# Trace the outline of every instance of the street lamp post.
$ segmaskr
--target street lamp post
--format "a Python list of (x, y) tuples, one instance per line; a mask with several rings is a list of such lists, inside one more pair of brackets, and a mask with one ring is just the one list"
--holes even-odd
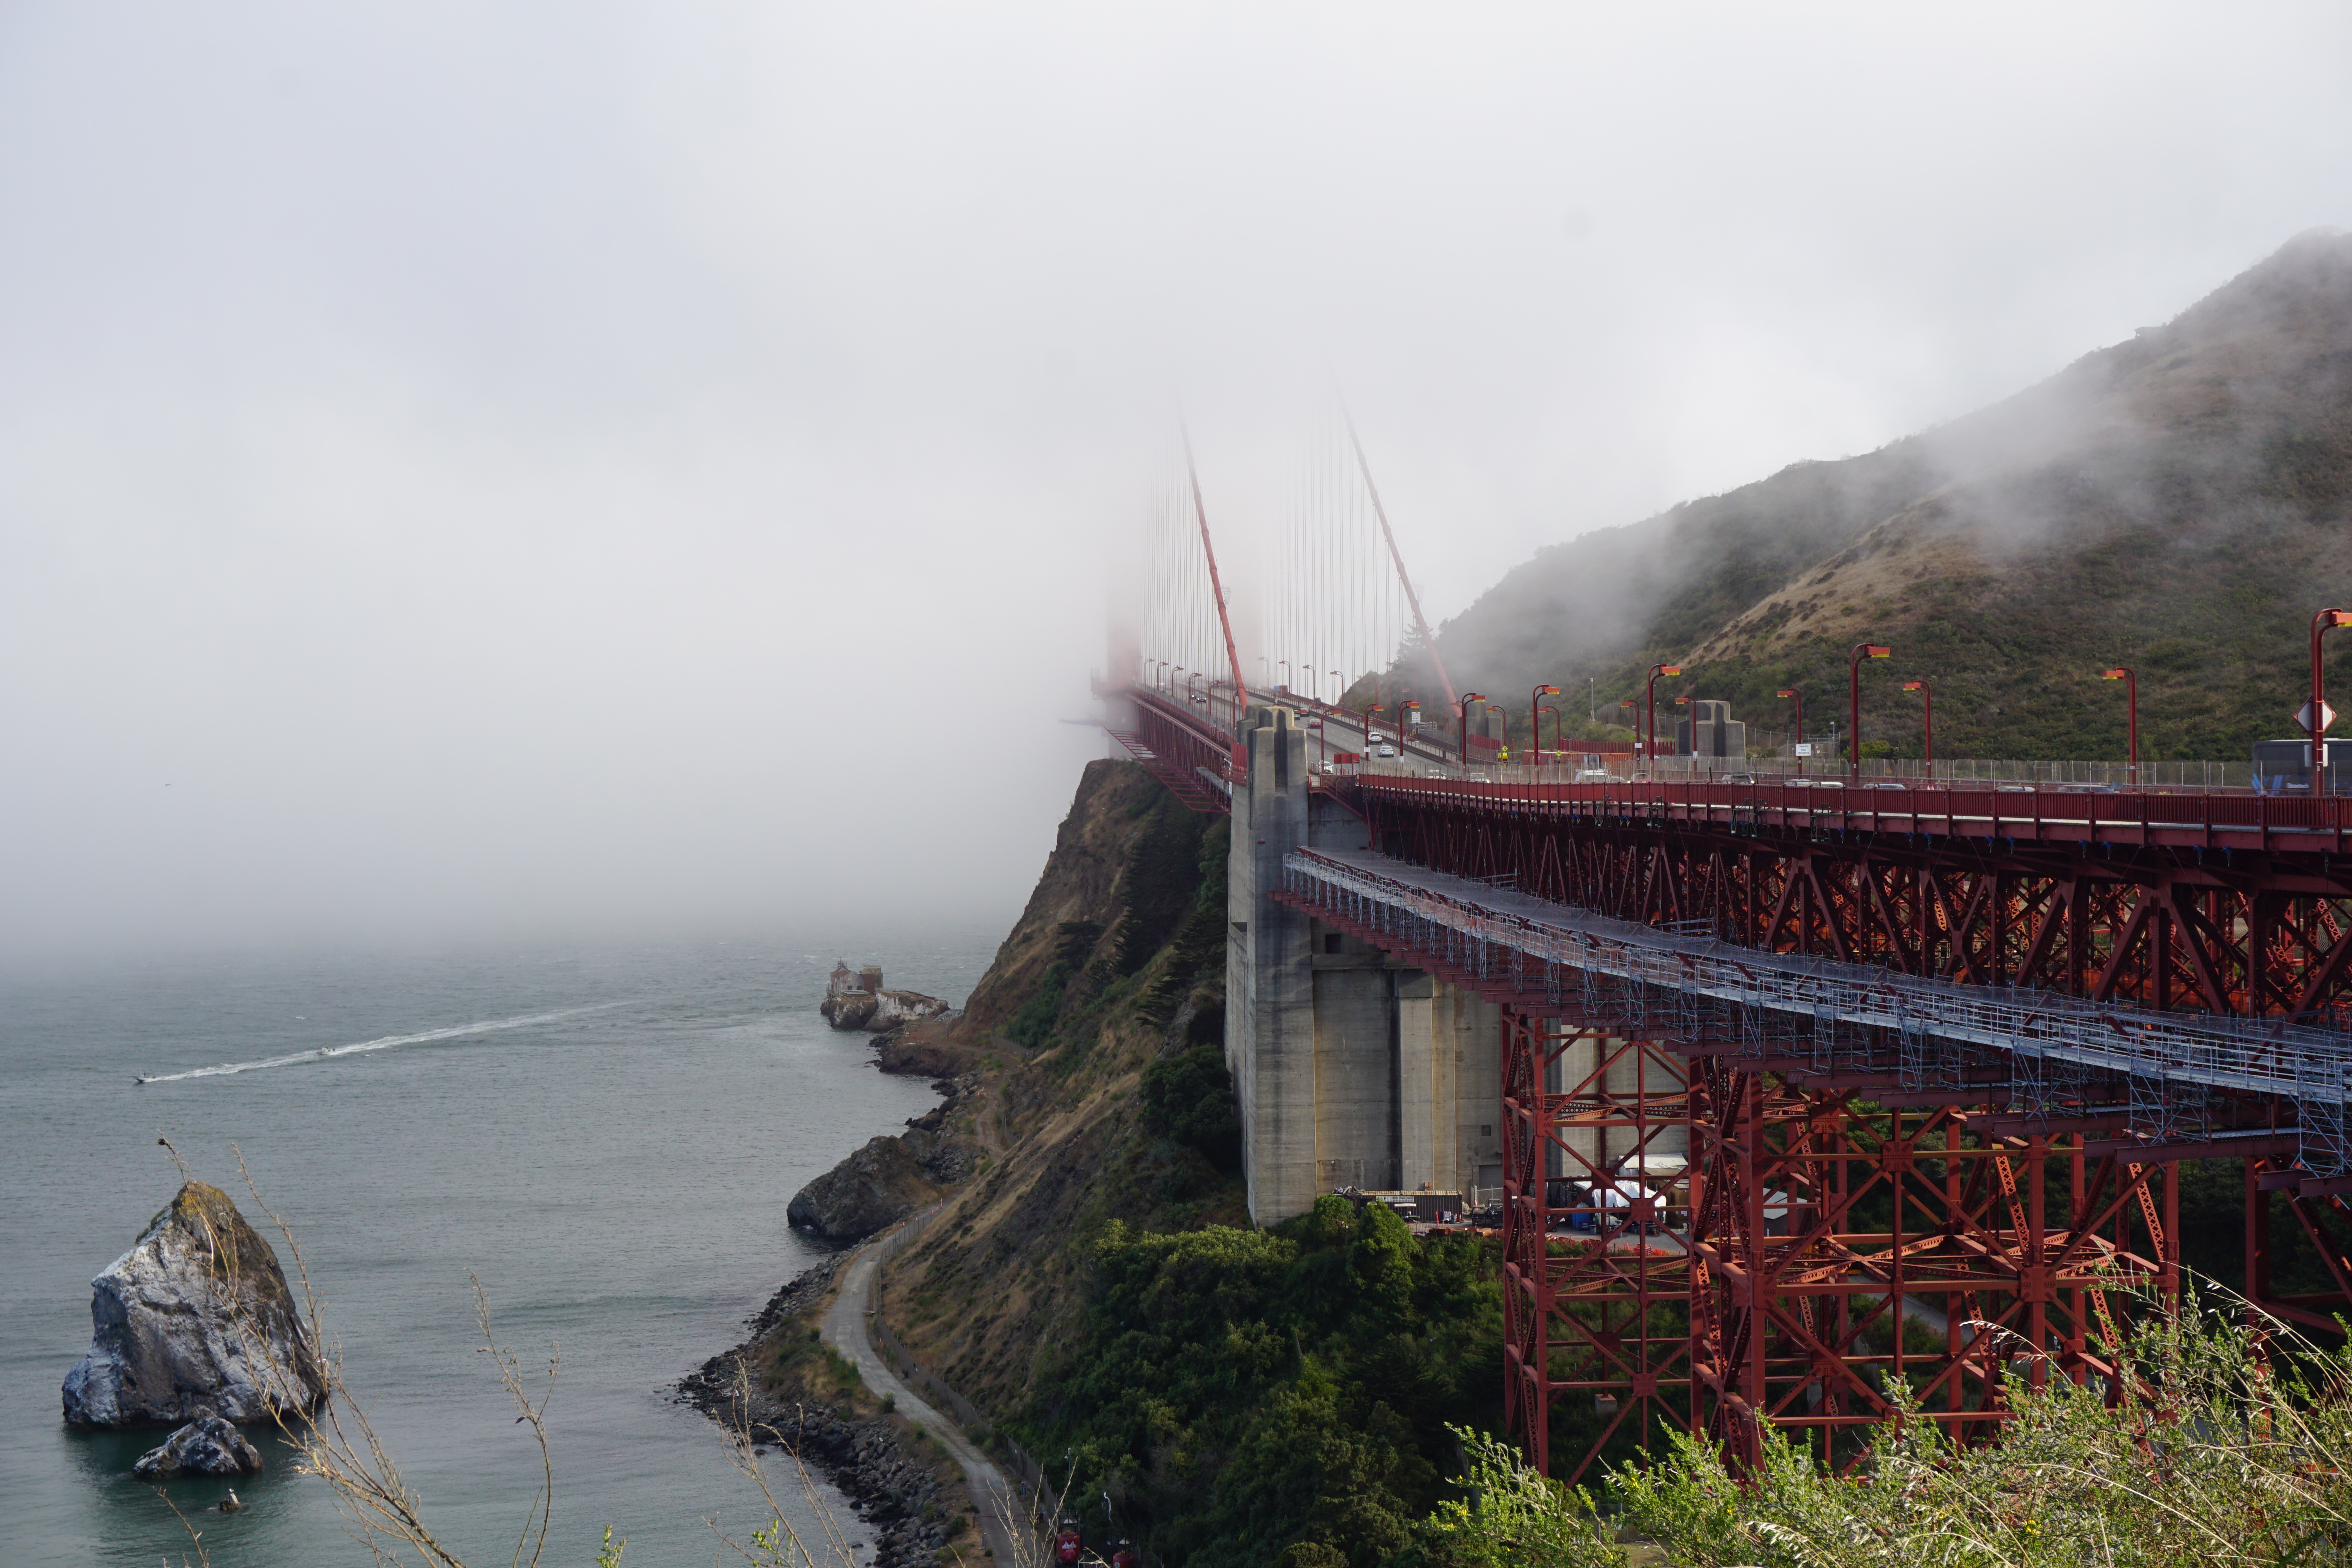
[(1530, 704), (1531, 713), (1530, 747), (1538, 755), (1536, 760), (1540, 761), (1540, 698), (1546, 695), (1559, 696), (1561, 689), (1556, 685), (1543, 684), (1533, 688)]
[(1661, 663), (1651, 666), (1645, 688), (1647, 727), (1647, 738), (1644, 743), (1644, 766), (1655, 776), (1655, 734), (1654, 682), (1661, 675), (1679, 677), (1682, 673), (1682, 667)]
[(2325, 733), (2334, 718), (2325, 700), (2321, 640), (2325, 632), (2336, 626), (2352, 626), (2352, 612), (2335, 608), (2322, 609), (2313, 619), (2311, 636), (2311, 694), (2306, 709), (2296, 716), (2311, 738), (2309, 778), (2311, 794), (2317, 795), (2324, 791), (2322, 773), (2325, 763)]
[(1932, 702), (1932, 690), (1930, 683), (1923, 679), (1904, 682), (1903, 689), (1921, 691), (1925, 704), (1925, 719), (1924, 742), (1926, 776), (1933, 780)]
[(1782, 689), (1776, 692), (1777, 697), (1793, 700), (1795, 704), (1795, 727), (1792, 746), (1796, 773), (1802, 775), (1804, 769), (1804, 759), (1801, 752), (1795, 749), (1803, 745), (1803, 701), (1801, 692), (1795, 689)]
[(1466, 719), (1469, 705), (1473, 702), (1483, 702), (1487, 700), (1485, 694), (1471, 692), (1463, 695), (1459, 701), (1460, 729), (1460, 760), (1466, 773), (1468, 763)]
[(2101, 679), (2120, 679), (2126, 682), (2127, 704), (2127, 782), (2129, 785), (2137, 786), (2137, 714), (2136, 673), (2126, 666), (2102, 671)]
[(1287, 693), (1289, 689), (1290, 679), (1289, 672), (1290, 661), (1284, 659), (1275, 660), (1276, 668), (1285, 671), (1278, 689)]
[(1384, 710), (1383, 705), (1372, 704), (1362, 709), (1361, 730), (1365, 754), (1369, 756), (1372, 752), (1372, 740), (1371, 715)]
[(1882, 659), (1891, 658), (1891, 647), (1859, 642), (1853, 648), (1850, 657), (1850, 693), (1852, 729), (1848, 742), (1851, 757), (1853, 776), (1858, 782), (1861, 776), (1859, 698), (1859, 665), (1864, 658)]
[[(1545, 704), (1538, 712), (1549, 712), (1553, 716), (1555, 723), (1555, 751), (1564, 752), (1563, 728), (1559, 710), (1556, 705)], [(1537, 735), (1537, 751), (1541, 754), (1539, 721)]]

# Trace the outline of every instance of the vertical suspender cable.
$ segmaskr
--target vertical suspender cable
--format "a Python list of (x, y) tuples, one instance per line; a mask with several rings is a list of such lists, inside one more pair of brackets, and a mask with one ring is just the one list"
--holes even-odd
[(1454, 691), (1410, 581), (1373, 480), (1360, 439), (1343, 404), (1342, 409), (1350, 442), (1370, 499), (1400, 584), (1412, 608), (1413, 621), (1444, 689), (1449, 708), (1459, 706)]

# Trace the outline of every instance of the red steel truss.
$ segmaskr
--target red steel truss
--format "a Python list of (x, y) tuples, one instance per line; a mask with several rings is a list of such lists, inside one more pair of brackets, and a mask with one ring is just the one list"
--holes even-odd
[(1701, 1044), (1691, 1094), (1691, 1132), (1698, 1147), (1690, 1236), (1695, 1274), (1692, 1373), (1701, 1425), (1740, 1462), (1758, 1462), (1762, 1424), (1810, 1432), (1822, 1459), (1839, 1462), (1855, 1450), (1840, 1432), (1890, 1420), (1889, 1386), (1906, 1383), (1922, 1412), (1964, 1436), (1985, 1436), (2006, 1415), (1999, 1379), (2005, 1365), (2036, 1388), (2054, 1376), (2116, 1388), (2126, 1297), (2151, 1294), (2176, 1302), (2179, 1287), (2177, 1168), (2092, 1152), (2083, 1133), (1997, 1133), (1956, 1106), (1874, 1102), (1831, 1076), (1783, 1071)]
[[(1356, 788), (1382, 849), (1414, 864), (1477, 879), (1509, 878), (1524, 892), (1643, 923), (1702, 922), (1720, 938), (1755, 948), (1878, 964), (1901, 973), (2180, 1010), (2252, 1016), (2352, 1011), (2352, 864), (2341, 844), (2352, 800), (2280, 800), (2242, 796), (2132, 796), (2101, 805), (2092, 796), (1953, 790), (1885, 791), (1896, 805), (1858, 804), (1882, 792), (1698, 785), (1513, 786), (1367, 777)], [(1789, 804), (1807, 795), (1858, 797), (1818, 811)]]
[[(1893, 1415), (1887, 1391), (1899, 1380), (1925, 1415), (1973, 1440), (2003, 1421), (2002, 1371), (2037, 1386), (2055, 1375), (2122, 1392), (2116, 1357), (2134, 1302), (2176, 1303), (2181, 1286), (2177, 1160), (2219, 1154), (2247, 1157), (2249, 1296), (2293, 1321), (2325, 1327), (2352, 1299), (2352, 1258), (2341, 1197), (2310, 1197), (2278, 1109), (2223, 1099), (2192, 1112), (2132, 1104), (2129, 1085), (2095, 1074), (2037, 1087), (2035, 1110), (2011, 1111), (2020, 1065), (1991, 1050), (1943, 1088), (1904, 1090), (1900, 1045), (1881, 1029), (1834, 1030), (1801, 1040), (1622, 989), (1606, 1008), (1511, 956), (1372, 917), (1361, 903), (1292, 890), (1283, 900), (1502, 1006), (1507, 1400), (1509, 1421), (1535, 1463), (1573, 1479), (1616, 1439), (1649, 1440), (1665, 1425), (1704, 1430), (1743, 1464), (1758, 1460), (1764, 1425), (1805, 1432), (1825, 1463), (1851, 1459), (1865, 1428)], [(2321, 1250), (2336, 1289), (2281, 1299), (2266, 1276), (2273, 1203)], [(1687, 1140), (1687, 1181), (1643, 1179), (1624, 1208), (1608, 1206), (1594, 1189), (1643, 1170), (1674, 1132)], [(2177, 1127), (2166, 1141), (2149, 1142), (2150, 1116)], [(1691, 906), (1648, 909), (1654, 921)]]
[(1572, 1481), (1622, 1433), (1646, 1443), (1662, 1426), (1689, 1427), (1691, 1403), (1690, 1262), (1678, 1233), (1688, 1231), (1688, 1202), (1639, 1189), (1620, 1207), (1591, 1195), (1624, 1170), (1643, 1173), (1654, 1162), (1666, 1167), (1660, 1134), (1682, 1131), (1686, 1122), (1685, 1068), (1657, 1045), (1573, 1027), (1506, 1007), (1502, 1016), (1505, 1228), (1506, 1420), (1521, 1436), (1533, 1463), (1549, 1471), (1554, 1401), (1563, 1395), (1589, 1399), (1595, 1422), (1568, 1474)]
[(1231, 739), (1218, 729), (1216, 720), (1231, 716), (1234, 705), (1220, 691), (1191, 705), (1189, 692), (1171, 698), (1138, 688), (1127, 693), (1135, 705), (1137, 728), (1132, 731), (1112, 729), (1111, 735), (1189, 808), (1208, 814), (1231, 812), (1230, 786), (1239, 776)]

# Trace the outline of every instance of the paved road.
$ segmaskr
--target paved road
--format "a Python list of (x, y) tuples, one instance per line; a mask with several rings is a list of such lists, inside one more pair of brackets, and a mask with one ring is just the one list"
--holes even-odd
[(979, 1509), (982, 1537), (999, 1568), (1013, 1568), (1022, 1561), (1013, 1545), (1019, 1522), (1004, 1516), (1014, 1506), (1015, 1492), (1005, 1476), (953, 1422), (905, 1386), (876, 1351), (869, 1337), (866, 1310), (870, 1284), (878, 1261), (879, 1241), (866, 1244), (843, 1271), (839, 1293), (820, 1325), (823, 1339), (856, 1365), (866, 1385), (877, 1394), (894, 1397), (896, 1411), (935, 1436), (962, 1468), (973, 1501)]

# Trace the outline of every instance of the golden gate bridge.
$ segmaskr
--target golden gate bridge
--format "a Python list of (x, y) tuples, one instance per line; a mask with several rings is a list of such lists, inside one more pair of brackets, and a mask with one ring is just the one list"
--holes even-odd
[[(2289, 794), (2227, 782), (2228, 770), (2111, 765), (2107, 785), (1975, 778), (1965, 762), (1915, 778), (1851, 759), (1827, 777), (1769, 760), (1641, 753), (1603, 758), (1473, 745), (1472, 710), (1495, 704), (1445, 678), (1353, 430), (1339, 457), (1318, 455), (1286, 522), (1255, 637), (1238, 639), (1202, 490), (1192, 467), (1155, 510), (1138, 635), (1099, 685), (1114, 736), (1194, 809), (1236, 815), (1228, 1042), (1247, 1121), (1313, 1119), (1283, 1055), (1321, 1050), (1312, 994), (1301, 1026), (1264, 1003), (1299, 959), (1346, 941), (1492, 1008), (1508, 1421), (1534, 1464), (1573, 1479), (1612, 1439), (1694, 1430), (1753, 1465), (1767, 1426), (1807, 1433), (1825, 1460), (1850, 1458), (1863, 1429), (1897, 1417), (1891, 1383), (1908, 1386), (1917, 1416), (1982, 1439), (2007, 1419), (2005, 1373), (2036, 1387), (2057, 1376), (2129, 1397), (2128, 1317), (2181, 1301), (2180, 1161), (2231, 1160), (2241, 1166), (2249, 1310), (2325, 1331), (2352, 1304), (2352, 799), (2328, 794), (2326, 758)], [(1412, 727), (1341, 700), (1411, 644), (1428, 652), (1455, 722)], [(2328, 1288), (2290, 1296), (2272, 1287), (2273, 1222), (2280, 1215), (2320, 1257)], [(1253, 1211), (1273, 1218), (1299, 1199), (1275, 1173), (1283, 1131), (1251, 1130)], [(2314, 620), (2310, 707), (2326, 729), (2321, 635), (2352, 615), (2326, 608)], [(1557, 1414), (1571, 1402), (1591, 1412), (1575, 1452), (1551, 1452)]]

